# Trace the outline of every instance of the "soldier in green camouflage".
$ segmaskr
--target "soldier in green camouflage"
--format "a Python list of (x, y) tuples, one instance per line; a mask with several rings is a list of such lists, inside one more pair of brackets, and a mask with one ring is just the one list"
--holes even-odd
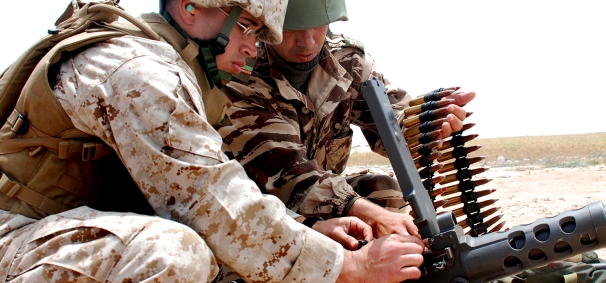
[[(229, 159), (221, 150), (221, 138), (208, 121), (203, 96), (220, 95), (215, 68), (237, 76), (246, 58), (256, 56), (256, 39), (275, 44), (280, 43), (286, 0), (167, 0), (160, 14), (153, 13), (141, 15), (142, 24), (154, 31), (159, 38), (153, 39), (132, 35), (117, 36), (64, 54), (48, 74), (49, 81), (37, 81), (47, 92), (36, 93), (34, 100), (19, 98), (20, 119), (29, 118), (29, 127), (15, 132), (9, 122), (3, 125), (0, 136), (0, 282), (212, 282), (231, 281), (219, 268), (228, 269), (248, 282), (368, 282), (381, 275), (388, 283), (419, 277), (424, 244), (412, 236), (392, 235), (376, 240), (357, 251), (349, 251), (336, 242), (294, 221), (282, 202), (274, 196), (262, 194), (237, 162)], [(95, 195), (96, 181), (104, 181), (102, 172), (113, 169), (109, 165), (123, 169), (129, 180), (120, 189), (137, 191), (151, 208), (154, 216), (101, 210), (67, 201), (74, 195)], [(63, 195), (34, 195), (36, 181), (24, 182), (20, 162), (30, 160), (53, 160), (53, 166), (65, 166), (63, 180), (40, 189), (41, 193), (59, 192)], [(81, 155), (59, 157), (51, 142), (67, 141), (70, 149), (75, 136), (84, 136), (108, 147), (115, 163), (90, 162)], [(335, 229), (359, 239), (371, 239), (370, 228), (355, 218), (340, 222), (306, 221), (307, 225), (334, 237)], [(123, 211), (130, 212), (132, 201), (119, 192), (105, 201), (127, 204)], [(29, 144), (18, 150), (10, 150), (7, 142), (16, 140), (26, 145), (28, 141), (50, 141), (38, 147)], [(67, 126), (66, 137), (54, 137), (52, 129), (59, 121)], [(65, 202), (66, 210), (59, 204), (58, 211), (48, 210), (48, 203)], [(67, 193), (61, 189), (73, 183), (78, 191)], [(346, 248), (357, 248), (356, 244), (341, 241)], [(40, 168), (35, 176), (44, 176), (45, 168)], [(114, 1), (109, 0), (100, 5), (113, 5)], [(44, 97), (52, 103), (39, 104)], [(43, 203), (35, 203), (36, 196), (43, 199)], [(196, 56), (210, 50), (202, 59)], [(233, 27), (223, 30), (229, 21)], [(21, 107), (34, 110), (26, 113)], [(74, 8), (80, 8), (74, 0)]]
[[(276, 195), (290, 208), (306, 215), (324, 215), (331, 216), (356, 215), (373, 226), (375, 235), (393, 232), (416, 234), (414, 228), (409, 231), (381, 223), (403, 220), (357, 199), (360, 195), (392, 211), (398, 211), (403, 204), (402, 196), (393, 178), (379, 175), (364, 175), (344, 178), (339, 175), (344, 169), (350, 153), (352, 132), (349, 126), (353, 124), (360, 126), (372, 150), (386, 156), (382, 143), (360, 90), (360, 84), (374, 75), (387, 86), (389, 97), (395, 113), (406, 108), (409, 98), (405, 91), (391, 85), (384, 75), (375, 70), (374, 62), (359, 41), (342, 35), (327, 34), (327, 24), (339, 20), (347, 20), (344, 0), (290, 0), (284, 26), (284, 41), (277, 45), (261, 43), (251, 83), (256, 93), (231, 85), (233, 103), (227, 112), (229, 120), (219, 128), (229, 155), (240, 161), (250, 177), (266, 192)], [(501, 283), (518, 282), (606, 282), (606, 274), (603, 263), (592, 253), (585, 254), (581, 263), (557, 262), (497, 281)], [(443, 125), (443, 137), (461, 128), (465, 113), (460, 107), (454, 106), (448, 123)], [(474, 97), (475, 93), (461, 93), (448, 98), (455, 98), (458, 105), (464, 105)]]
[[(320, 215), (332, 217), (351, 215), (358, 217), (372, 226), (377, 237), (390, 233), (417, 235), (417, 229), (408, 215), (396, 212), (405, 205), (401, 192), (396, 181), (388, 176), (370, 174), (344, 178), (339, 174), (343, 172), (350, 154), (353, 132), (350, 126), (355, 124), (361, 128), (372, 150), (386, 156), (381, 140), (366, 103), (360, 91), (361, 84), (373, 76), (377, 77), (387, 86), (389, 99), (398, 113), (408, 106), (409, 97), (405, 91), (392, 85), (383, 75), (375, 70), (374, 61), (357, 41), (338, 35), (327, 35), (329, 22), (348, 19), (344, 0), (290, 0), (288, 6), (283, 35), (284, 39), (280, 45), (261, 44), (250, 85), (257, 93), (246, 93), (242, 91), (232, 97), (233, 104), (227, 111), (230, 123), (219, 128), (229, 155), (241, 163), (249, 175), (264, 191), (277, 196), (291, 209), (306, 215)], [(457, 105), (450, 105), (448, 120), (443, 126), (443, 138), (460, 129), (466, 112)], [(453, 94), (459, 105), (463, 105), (473, 99), (475, 92)]]

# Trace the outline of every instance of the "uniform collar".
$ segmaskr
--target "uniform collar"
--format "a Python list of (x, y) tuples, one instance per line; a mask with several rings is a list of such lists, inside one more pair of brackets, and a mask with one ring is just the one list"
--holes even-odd
[(296, 100), (303, 101), (310, 110), (315, 111), (315, 109), (324, 103), (334, 88), (338, 83), (350, 85), (352, 81), (351, 75), (341, 66), (337, 60), (329, 51), (326, 45), (322, 48), (322, 52), (320, 62), (312, 72), (310, 77), (306, 94), (302, 93), (293, 88), (280, 72), (277, 66), (277, 58), (275, 54), (264, 45), (262, 54), (267, 57), (267, 61), (269, 66), (269, 74), (275, 81), (281, 96), (288, 100)]

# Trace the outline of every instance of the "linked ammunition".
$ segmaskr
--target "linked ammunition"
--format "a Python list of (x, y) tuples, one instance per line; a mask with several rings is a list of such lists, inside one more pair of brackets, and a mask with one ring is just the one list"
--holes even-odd
[(432, 132), (442, 125), (443, 123), (447, 121), (446, 118), (439, 118), (441, 119), (436, 119), (432, 121), (428, 121), (411, 127), (404, 130), (404, 136), (407, 137), (412, 137), (422, 133)]
[(425, 111), (418, 115), (406, 118), (402, 121), (402, 125), (407, 128), (424, 122), (431, 121), (436, 120), (434, 119), (442, 118), (446, 117), (449, 113), (446, 107), (442, 108), (440, 108), (436, 110)]
[(500, 214), (484, 222), (485, 227), (487, 228), (497, 223), (504, 215), (505, 214)]
[(418, 158), (414, 160), (417, 169), (431, 165), (433, 161), (439, 158), (442, 154), (441, 152), (434, 152), (428, 155), (421, 156)]
[(463, 228), (467, 228), (467, 227), (475, 225), (482, 222), (483, 220), (484, 219), (493, 214), (497, 212), (500, 208), (501, 207), (494, 207), (485, 211), (471, 215), (468, 215), (466, 219), (459, 221), (458, 224)]
[(467, 214), (468, 215), (479, 212), (482, 208), (486, 207), (495, 203), (499, 200), (497, 199), (488, 199), (490, 200), (485, 200), (480, 202), (470, 203), (465, 203), (463, 207), (452, 210), (452, 211), (456, 218)]
[(464, 131), (468, 130), (474, 126), (475, 126), (475, 123), (467, 123), (469, 124), (464, 124), (461, 130), (460, 130), (456, 132), (452, 133), (452, 136), (461, 135)]
[[(433, 197), (436, 197), (442, 194), (445, 190), (444, 188), (434, 188), (431, 192), (431, 194), (429, 194)], [(446, 203), (445, 199), (442, 205)]]
[(501, 230), (505, 224), (506, 222), (507, 221), (502, 221), (504, 222), (501, 222), (494, 227), (489, 230), (488, 233), (496, 232), (501, 231)]
[(426, 167), (419, 171), (419, 175), (421, 179), (425, 179), (431, 177), (436, 171), (441, 170), (439, 169), (443, 167), (443, 164), (438, 164), (440, 163), (427, 167)]
[(476, 134), (473, 134), (471, 135), (464, 136), (460, 135), (456, 135), (447, 140), (444, 140), (442, 145), (437, 149), (441, 150), (445, 150), (454, 147), (462, 146), (463, 145), (467, 142), (476, 138), (480, 135)]
[(468, 168), (471, 165), (481, 161), (486, 158), (483, 156), (479, 156), (481, 157), (465, 158), (460, 158), (453, 161), (449, 163), (445, 164), (443, 168), (438, 171), (443, 174), (444, 173), (454, 170), (459, 170), (464, 168)]
[(444, 176), (434, 176), (433, 178), (429, 179), (427, 179), (422, 182), (425, 188), (426, 189), (428, 190), (436, 184), (443, 180), (444, 178)]
[(466, 234), (473, 236), (471, 237), (476, 237), (483, 234), (487, 232), (487, 228), (491, 226), (500, 220), (503, 216), (503, 214), (496, 216), (487, 221), (483, 223), (480, 223), (472, 227), (471, 228)]
[(456, 88), (447, 88), (449, 89), (435, 90), (429, 93), (422, 95), (419, 96), (413, 99), (409, 102), (409, 106), (416, 106), (421, 104), (425, 102), (442, 100), (441, 99), (452, 94), (456, 91)]
[(453, 194), (459, 192), (465, 192), (470, 191), (474, 189), (479, 186), (483, 185), (493, 180), (491, 179), (479, 179), (477, 180), (467, 180), (461, 181), (457, 184), (445, 187), (443, 187), (447, 190), (443, 193), (444, 196)]
[(426, 102), (422, 104), (415, 106), (407, 108), (404, 111), (405, 117), (409, 117), (413, 115), (417, 115), (421, 113), (426, 111), (435, 110), (449, 105), (454, 103), (455, 99), (442, 99), (444, 100)]
[(432, 153), (434, 148), (435, 148), (440, 145), (441, 141), (442, 140), (436, 140), (429, 143), (423, 144), (418, 146), (413, 149), (410, 150), (412, 155), (413, 159), (418, 157), (422, 155), (427, 155)]
[[(433, 202), (433, 206), (435, 210), (436, 209), (440, 207), (447, 202), (444, 200), (437, 200)], [(437, 196), (442, 191), (438, 189), (433, 191), (432, 194), (433, 195)], [(409, 215), (415, 217), (414, 211), (412, 209), (409, 213)]]
[(441, 134), (441, 130), (435, 130), (435, 131), (418, 135), (414, 137), (410, 138), (410, 140), (407, 139), (408, 147), (410, 148), (414, 148), (422, 144), (428, 143), (433, 141), (439, 138)]
[(437, 200), (433, 202), (434, 209), (436, 209), (443, 206), (445, 203), (446, 205), (446, 201), (444, 200)]
[(450, 151), (446, 152), (443, 153), (437, 161), (442, 162), (455, 158), (465, 157), (466, 155), (479, 149), (483, 146), (479, 145), (474, 145), (476, 146), (464, 147), (457, 147)]
[(480, 198), (488, 195), (493, 193), (497, 190), (495, 189), (486, 189), (488, 190), (476, 191), (466, 192), (462, 193), (459, 196), (446, 199), (447, 203), (443, 207), (448, 207), (464, 203), (476, 202), (478, 198)]
[(445, 176), (444, 180), (439, 184), (445, 184), (459, 180), (460, 181), (461, 181), (472, 178), (472, 176), (483, 173), (484, 172), (488, 170), (488, 168), (480, 167), (481, 168), (467, 169), (463, 169), (459, 170), (455, 173), (450, 174)]

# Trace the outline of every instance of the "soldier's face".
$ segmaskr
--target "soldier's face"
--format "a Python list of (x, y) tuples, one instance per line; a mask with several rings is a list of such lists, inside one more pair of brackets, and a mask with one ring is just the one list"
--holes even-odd
[(226, 52), (216, 57), (217, 68), (231, 74), (239, 74), (242, 68), (246, 63), (245, 61), (247, 57), (254, 57), (257, 55), (256, 42), (256, 35), (244, 35), (245, 28), (248, 28), (256, 30), (260, 29), (263, 25), (263, 23), (251, 15), (246, 11), (242, 11), (237, 23), (233, 28), (230, 35), (230, 41), (224, 50)]
[(302, 30), (288, 30), (283, 32), (283, 40), (280, 44), (272, 46), (279, 55), (288, 62), (297, 63), (305, 63), (310, 61), (318, 55), (322, 48), (328, 28), (328, 24), (314, 28)]
[[(243, 35), (246, 28), (256, 31), (262, 27), (263, 23), (254, 17), (246, 11), (242, 11), (237, 21), (229, 36), (230, 40), (223, 54), (216, 56), (217, 68), (231, 74), (239, 74), (241, 71), (241, 67), (245, 65), (245, 59), (248, 57), (254, 57), (257, 55), (256, 42), (256, 35)], [(233, 7), (213, 8), (196, 7), (196, 13), (183, 12), (184, 9), (180, 10), (186, 23), (182, 27), (191, 37), (204, 39), (215, 38), (220, 32), (227, 18)]]

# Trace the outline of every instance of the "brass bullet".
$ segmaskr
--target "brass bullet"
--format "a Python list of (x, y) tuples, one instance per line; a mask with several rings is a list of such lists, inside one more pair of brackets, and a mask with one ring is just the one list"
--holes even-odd
[(482, 147), (481, 145), (473, 145), (475, 146), (465, 147), (457, 147), (452, 150), (447, 152), (443, 152), (443, 153), (438, 160), (439, 162), (443, 162), (454, 158), (458, 158), (463, 157), (472, 152), (476, 151)]
[(445, 122), (446, 122), (446, 118), (439, 118), (441, 119), (436, 119), (432, 121), (428, 121), (411, 127), (404, 130), (404, 136), (406, 137), (410, 137), (423, 133), (431, 132), (437, 129)]
[(472, 178), (472, 176), (480, 174), (488, 170), (488, 168), (480, 167), (481, 168), (467, 169), (463, 169), (459, 170), (455, 173), (450, 174), (445, 176), (444, 180), (439, 184), (445, 184), (459, 180), (460, 181)]
[(438, 171), (443, 174), (444, 173), (454, 170), (459, 170), (464, 168), (468, 168), (471, 165), (481, 161), (486, 158), (483, 156), (479, 156), (481, 157), (465, 158), (460, 158), (453, 161), (449, 163), (445, 164), (443, 168)]
[(443, 207), (448, 207), (464, 203), (476, 202), (478, 198), (480, 198), (488, 195), (493, 193), (497, 190), (495, 189), (489, 189), (485, 190), (479, 191), (474, 191), (462, 193), (458, 196), (450, 198), (447, 199), (447, 203), (443, 205), (445, 206)]
[(501, 219), (503, 218), (504, 214), (500, 214), (486, 221), (484, 221), (484, 226), (487, 228), (495, 224)]
[(427, 155), (420, 156), (420, 157), (414, 160), (416, 168), (418, 169), (431, 165), (433, 161), (439, 158), (442, 154), (441, 152), (432, 152), (431, 154)]
[(409, 139), (407, 137), (407, 142), (409, 149), (414, 148), (420, 145), (421, 144), (429, 143), (436, 140), (440, 137), (441, 133), (441, 131), (440, 130), (436, 130), (428, 133), (424, 133), (413, 137)]
[(441, 140), (436, 140), (429, 143), (423, 144), (418, 146), (413, 149), (410, 150), (413, 158), (414, 159), (422, 155), (427, 155), (433, 152), (433, 149), (439, 146), (441, 142)]
[(443, 180), (444, 178), (444, 176), (434, 176), (433, 178), (429, 179), (427, 179), (422, 182), (425, 188), (426, 189), (428, 190), (436, 184)]
[(471, 215), (468, 215), (465, 219), (458, 222), (458, 223), (462, 228), (466, 228), (482, 222), (484, 221), (482, 220), (493, 214), (497, 212), (500, 208), (501, 207), (494, 207), (485, 211)]
[(406, 118), (402, 121), (402, 125), (407, 128), (424, 122), (436, 120), (437, 119), (446, 117), (449, 113), (449, 112), (445, 106), (444, 108), (440, 108), (435, 110), (425, 111), (418, 115)]
[(480, 135), (476, 134), (472, 134), (467, 136), (457, 135), (453, 136), (449, 139), (442, 142), (444, 143), (437, 149), (441, 150), (445, 150), (450, 148), (464, 145), (465, 143), (478, 137)]
[(463, 207), (452, 210), (452, 211), (456, 218), (462, 216), (466, 214), (472, 215), (471, 214), (479, 212), (482, 208), (486, 207), (495, 203), (499, 200), (497, 199), (488, 199), (490, 200), (485, 200), (480, 202), (463, 204), (465, 205)]
[(504, 222), (501, 222), (494, 227), (489, 230), (488, 233), (497, 232), (501, 231), (501, 230), (505, 224), (506, 222), (507, 221), (502, 221)]
[(422, 104), (415, 106), (407, 108), (404, 111), (405, 117), (409, 117), (413, 115), (417, 115), (425, 111), (435, 110), (449, 105), (454, 104), (455, 100), (453, 99), (442, 99), (444, 100), (426, 102)]
[(461, 130), (460, 130), (456, 132), (452, 133), (452, 136), (461, 135), (464, 131), (468, 130), (474, 126), (475, 126), (475, 123), (467, 123), (469, 124), (464, 124)]
[(437, 200), (433, 202), (434, 209), (436, 209), (443, 206), (446, 202), (445, 200)]
[(445, 187), (443, 187), (447, 189), (446, 190), (443, 194), (444, 195), (450, 195), (455, 193), (462, 192), (470, 191), (477, 187), (485, 184), (493, 180), (491, 179), (480, 179), (478, 180), (466, 180), (462, 181), (457, 184)]
[(446, 89), (438, 89), (426, 94), (418, 96), (409, 102), (409, 106), (416, 106), (421, 104), (425, 102), (442, 100), (441, 99), (452, 94), (456, 91), (456, 88), (450, 88)]
[[(444, 188), (434, 188), (431, 193), (430, 195), (433, 197), (436, 197), (442, 194), (445, 190)], [(446, 200), (443, 200), (443, 203), (439, 206), (441, 206), (446, 203)], [(435, 206), (434, 208), (436, 208)], [(435, 202), (434, 203), (435, 205)]]
[(440, 163), (427, 167), (426, 167), (419, 171), (419, 175), (421, 179), (425, 179), (428, 178), (433, 175), (436, 171), (441, 170), (439, 169), (443, 167), (443, 164), (438, 164)]
[(483, 223), (479, 223), (478, 225), (471, 228), (466, 234), (473, 236), (471, 237), (476, 237), (483, 234), (487, 232), (487, 228), (491, 226), (500, 220), (503, 216), (503, 214), (496, 216), (487, 221)]

